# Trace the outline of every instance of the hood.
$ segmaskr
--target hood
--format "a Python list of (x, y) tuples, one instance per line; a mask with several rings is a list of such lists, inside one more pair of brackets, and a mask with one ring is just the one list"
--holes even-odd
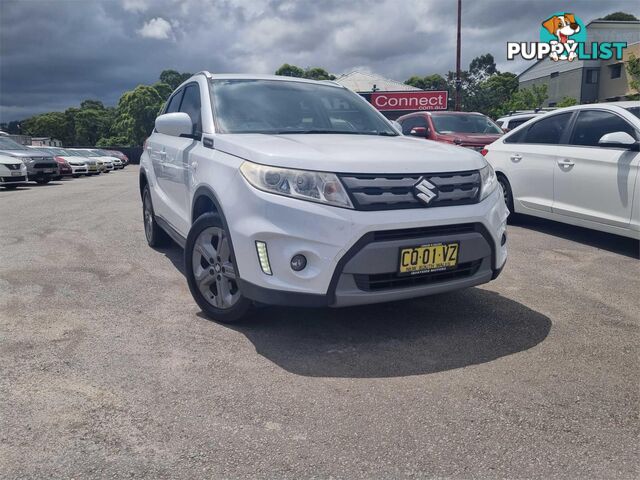
[(498, 133), (488, 134), (466, 133), (452, 133), (448, 134), (438, 134), (438, 139), (442, 141), (452, 142), (452, 143), (456, 142), (456, 138), (461, 144), (466, 144), (482, 146), (490, 144), (503, 134)]
[(39, 150), (31, 149), (27, 150), (0, 150), (0, 154), (1, 153), (5, 155), (14, 157), (19, 158), (53, 158), (48, 154)]
[(215, 149), (256, 163), (287, 168), (304, 169), (341, 173), (424, 173), (462, 171), (482, 168), (486, 162), (481, 155), (473, 151), (441, 143), (403, 136), (389, 137), (368, 135), (310, 134), (271, 135), (261, 134), (218, 134), (214, 140)]
[(0, 164), (23, 164), (23, 163), (19, 158), (13, 157), (6, 155), (2, 154), (4, 155), (0, 155)]

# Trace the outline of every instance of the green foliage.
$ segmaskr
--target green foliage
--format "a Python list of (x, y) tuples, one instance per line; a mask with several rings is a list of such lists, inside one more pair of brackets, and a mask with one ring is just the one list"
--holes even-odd
[(494, 58), (489, 52), (487, 54), (476, 57), (471, 62), (469, 66), (468, 76), (470, 81), (478, 84), (486, 80), (491, 76), (498, 73)]
[(507, 111), (522, 110), (527, 110), (541, 108), (544, 102), (548, 97), (547, 89), (548, 91), (547, 84), (534, 85), (529, 88), (520, 89), (513, 94), (507, 105)]
[(335, 76), (327, 72), (324, 68), (318, 67), (308, 67), (307, 69), (303, 69), (297, 66), (285, 63), (275, 71), (275, 75), (286, 76), (316, 80), (335, 80)]
[(111, 128), (111, 136), (123, 137), (127, 141), (121, 145), (125, 146), (132, 146), (141, 145), (153, 129), (154, 122), (157, 115), (164, 102), (164, 100), (154, 87), (146, 85), (138, 85), (134, 90), (126, 92), (120, 98), (116, 111), (116, 117)]
[(104, 137), (100, 139), (96, 143), (96, 147), (124, 146), (129, 146), (129, 139), (124, 136), (113, 136), (111, 137)]
[(631, 14), (619, 11), (620, 12), (615, 12), (607, 15), (599, 20), (620, 21), (636, 21), (639, 19), (638, 18)]
[(158, 83), (152, 84), (153, 88), (157, 91), (161, 98), (165, 101), (169, 98), (171, 94), (175, 89), (176, 88), (172, 88), (169, 84), (161, 82), (156, 82)]
[(637, 58), (634, 54), (630, 54), (628, 62), (626, 64), (626, 70), (629, 77), (629, 85), (631, 89), (635, 90), (637, 94), (640, 94), (640, 58)]
[(445, 78), (438, 74), (433, 74), (422, 77), (418, 76), (413, 76), (404, 82), (406, 85), (410, 85), (424, 90), (446, 90), (448, 85)]
[(578, 102), (575, 98), (571, 97), (564, 97), (561, 101), (556, 104), (556, 107), (561, 108), (566, 107), (573, 106), (578, 104)]
[(189, 78), (194, 74), (190, 73), (180, 73), (174, 70), (168, 69), (170, 70), (163, 70), (159, 76), (160, 82), (167, 84), (170, 87), (171, 91), (175, 90), (178, 86)]
[(73, 139), (73, 131), (64, 113), (60, 112), (50, 112), (38, 115), (25, 120), (21, 124), (22, 133), (33, 136), (51, 137), (59, 139), (65, 143)]

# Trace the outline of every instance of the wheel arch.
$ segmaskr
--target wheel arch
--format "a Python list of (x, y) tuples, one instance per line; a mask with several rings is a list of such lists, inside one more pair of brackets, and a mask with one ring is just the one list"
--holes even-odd
[(149, 184), (146, 172), (144, 169), (141, 169), (139, 175), (139, 190), (141, 198), (142, 198), (144, 190), (145, 187), (149, 185)]

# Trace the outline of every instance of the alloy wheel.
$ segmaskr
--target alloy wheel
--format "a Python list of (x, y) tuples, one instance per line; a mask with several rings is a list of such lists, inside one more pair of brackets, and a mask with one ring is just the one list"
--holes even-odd
[(235, 305), (240, 298), (240, 291), (237, 284), (236, 270), (231, 257), (231, 250), (228, 237), (222, 228), (214, 227), (207, 227), (197, 237), (193, 248), (192, 261), (193, 274), (198, 288), (203, 297), (213, 306), (220, 309), (228, 309)]

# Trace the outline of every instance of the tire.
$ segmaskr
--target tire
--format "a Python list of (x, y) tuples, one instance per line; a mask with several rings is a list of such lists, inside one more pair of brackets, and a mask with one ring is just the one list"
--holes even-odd
[(81, 176), (78, 174), (73, 174), (72, 177), (74, 178), (78, 178)]
[(7, 190), (14, 190), (16, 189), (18, 185), (3, 185), (3, 187)]
[[(190, 291), (195, 301), (205, 314), (213, 320), (225, 323), (236, 323), (248, 315), (253, 303), (242, 295), (237, 282), (237, 269), (235, 265), (231, 240), (220, 217), (213, 213), (208, 213), (199, 217), (192, 226), (188, 235), (185, 248), (185, 271)], [(195, 277), (201, 277), (200, 282)]]
[(145, 234), (148, 245), (153, 248), (156, 248), (168, 245), (170, 243), (170, 239), (166, 232), (157, 224), (153, 208), (149, 187), (145, 185), (143, 192), (143, 218)]
[(36, 180), (36, 183), (42, 185), (47, 184), (52, 180), (49, 178), (47, 179), (42, 179)]
[(505, 176), (499, 173), (497, 176), (498, 181), (502, 188), (504, 200), (506, 205), (509, 210), (509, 217), (507, 218), (512, 218), (513, 215), (515, 215), (514, 209), (513, 194), (509, 183)]

